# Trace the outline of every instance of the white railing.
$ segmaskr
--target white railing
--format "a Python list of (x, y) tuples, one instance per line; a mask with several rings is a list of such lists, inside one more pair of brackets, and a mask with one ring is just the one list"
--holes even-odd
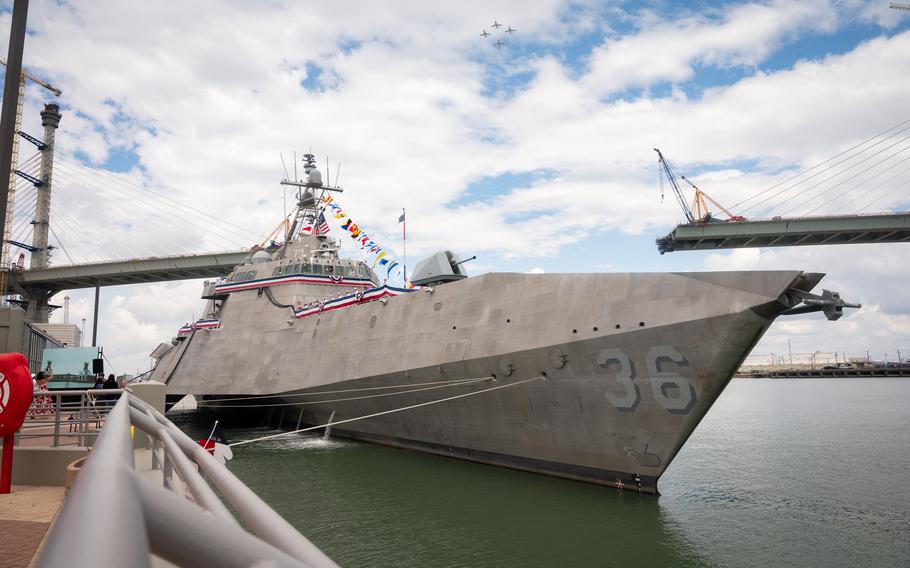
[[(16, 444), (43, 445), (55, 447), (68, 445), (85, 446), (99, 433), (106, 417), (124, 391), (120, 389), (92, 389), (68, 391), (36, 391), (25, 422), (16, 435)], [(42, 401), (43, 396), (52, 399), (50, 403)]]
[[(302, 535), (210, 454), (154, 408), (125, 391), (110, 412), (91, 453), (70, 491), (37, 561), (39, 567), (76, 566), (150, 566), (152, 554), (179, 566), (208, 567), (287, 566), (336, 567), (335, 563)], [(131, 425), (152, 437), (152, 467), (161, 472), (163, 487), (135, 469)], [(216, 489), (251, 532), (244, 529), (216, 493)]]

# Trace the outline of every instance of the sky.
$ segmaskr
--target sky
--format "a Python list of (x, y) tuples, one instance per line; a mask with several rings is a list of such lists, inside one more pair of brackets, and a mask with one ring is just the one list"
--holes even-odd
[[(52, 99), (61, 105), (52, 214), (54, 264), (250, 246), (270, 233), (283, 216), (283, 190), (278, 181), (310, 149), (346, 191), (338, 200), (359, 225), (402, 257), (399, 214), (407, 208), (409, 264), (441, 248), (478, 259), (466, 265), (471, 275), (492, 271), (605, 272), (796, 269), (828, 273), (822, 284), (865, 306), (832, 323), (817, 315), (780, 318), (753, 351), (757, 354), (822, 351), (895, 358), (898, 348), (910, 355), (910, 252), (903, 243), (658, 254), (654, 241), (684, 218), (668, 189), (662, 198), (654, 147), (660, 147), (674, 167), (728, 207), (910, 118), (910, 13), (887, 9), (889, 1), (831, 0), (594, 2), (553, 0), (460, 2), (119, 2), (31, 2), (24, 63), (30, 71), (64, 90), (59, 100), (35, 84), (28, 85), (22, 129), (40, 137), (39, 109)], [(134, 373), (150, 368), (149, 352), (203, 310), (200, 281), (102, 288), (98, 335), (114, 373)], [(897, 175), (867, 212), (908, 209), (907, 176)], [(87, 318), (86, 335), (91, 338), (92, 291), (71, 291), (70, 322)], [(853, 199), (812, 201), (822, 213), (859, 213), (865, 198), (848, 192)], [(24, 188), (16, 209), (21, 232), (27, 233), (30, 202)], [(11, 2), (0, 3), (0, 40), (7, 43)], [(770, 200), (770, 215), (787, 204)], [(507, 36), (494, 20), (518, 30)], [(35, 152), (23, 145), (20, 164)]]

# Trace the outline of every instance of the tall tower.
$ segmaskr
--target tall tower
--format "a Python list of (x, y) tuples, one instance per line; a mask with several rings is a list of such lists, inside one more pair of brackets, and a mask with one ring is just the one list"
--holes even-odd
[(41, 113), (45, 147), (42, 151), (40, 171), (40, 178), (43, 184), (36, 188), (37, 197), (33, 229), (33, 237), (32, 244), (37, 250), (32, 254), (30, 268), (34, 269), (47, 267), (49, 263), (48, 244), (50, 204), (51, 199), (55, 132), (59, 125), (61, 117), (58, 104), (48, 102)]

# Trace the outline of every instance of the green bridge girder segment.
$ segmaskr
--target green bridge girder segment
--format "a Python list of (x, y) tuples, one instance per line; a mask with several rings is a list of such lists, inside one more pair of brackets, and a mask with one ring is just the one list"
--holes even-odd
[(659, 253), (692, 250), (708, 250), (742, 248), (873, 243), (910, 242), (910, 212), (887, 214), (815, 217), (807, 218), (776, 218), (765, 220), (678, 225), (669, 235), (656, 239)]
[(251, 254), (249, 250), (240, 250), (205, 254), (153, 257), (71, 265), (64, 265), (32, 270), (12, 271), (9, 274), (11, 289), (25, 291), (37, 289), (56, 291), (109, 286), (204, 278), (215, 278), (229, 274), (233, 268)]

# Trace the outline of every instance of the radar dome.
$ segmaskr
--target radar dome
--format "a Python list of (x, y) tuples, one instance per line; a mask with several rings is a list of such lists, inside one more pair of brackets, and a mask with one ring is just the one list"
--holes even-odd
[(316, 169), (309, 172), (308, 176), (307, 187), (322, 187), (322, 177), (320, 172)]
[(256, 264), (271, 261), (271, 255), (267, 252), (263, 250), (260, 250), (253, 254), (251, 258), (251, 263)]

